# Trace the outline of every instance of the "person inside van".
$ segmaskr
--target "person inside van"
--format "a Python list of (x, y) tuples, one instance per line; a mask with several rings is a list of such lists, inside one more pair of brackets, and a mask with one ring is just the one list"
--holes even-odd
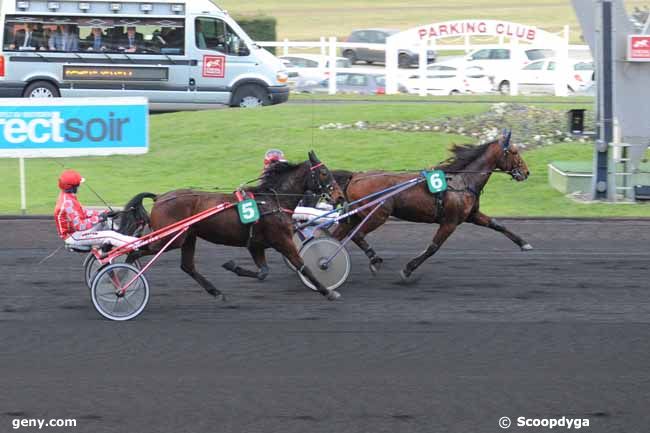
[(31, 23), (26, 23), (25, 28), (18, 31), (15, 36), (14, 39), (9, 48), (13, 50), (38, 50), (43, 48), (42, 32), (39, 32), (35, 25)]
[(196, 44), (197, 48), (204, 50), (208, 49), (207, 42), (203, 29), (202, 21), (200, 20), (196, 20)]
[(57, 32), (52, 35), (49, 40), (49, 49), (53, 51), (72, 52), (79, 51), (79, 40), (75, 33), (70, 25), (64, 24), (66, 25), (60, 25)]
[(104, 35), (101, 28), (92, 28), (91, 33), (85, 40), (85, 43), (88, 51), (100, 52), (107, 51), (108, 41)]
[(136, 27), (131, 26), (127, 28), (127, 32), (124, 38), (119, 45), (119, 49), (127, 53), (135, 53), (144, 50), (144, 39), (142, 34), (136, 32)]

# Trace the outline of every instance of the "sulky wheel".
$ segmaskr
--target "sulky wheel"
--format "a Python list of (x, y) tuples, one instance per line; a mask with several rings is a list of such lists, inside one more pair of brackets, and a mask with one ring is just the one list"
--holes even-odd
[[(86, 257), (83, 264), (84, 270), (84, 276), (87, 287), (91, 290), (93, 281), (98, 271), (101, 267), (101, 266), (94, 255), (95, 254), (89, 253)], [(127, 261), (129, 255), (125, 255), (114, 258), (113, 263), (125, 263), (130, 264), (134, 266), (139, 269), (143, 268), (142, 267), (140, 262), (137, 258), (132, 262)]]
[[(126, 321), (138, 316), (144, 309), (149, 299), (149, 285), (144, 275), (138, 275), (140, 271), (135, 266), (120, 263), (108, 265), (99, 270), (93, 281), (91, 292), (92, 301), (97, 311), (106, 318), (117, 321)], [(133, 281), (123, 294), (120, 290)]]
[[(303, 229), (303, 232), (297, 230), (294, 232), (293, 239), (294, 243), (298, 252), (302, 249), (304, 243), (309, 235), (307, 231)], [(320, 229), (313, 232), (313, 237), (316, 238), (326, 237), (330, 234), (325, 230)], [(283, 259), (285, 263), (291, 270), (295, 272), (297, 271), (295, 268), (287, 258), (283, 255)]]
[[(324, 237), (320, 238), (316, 238), (304, 244), (300, 251), (300, 255), (304, 262), (306, 267), (310, 269), (317, 280), (329, 290), (335, 290), (344, 283), (349, 275), (351, 264), (349, 253), (345, 247), (339, 242), (331, 238)], [(299, 273), (298, 275), (306, 286), (313, 290), (317, 290), (312, 283)]]

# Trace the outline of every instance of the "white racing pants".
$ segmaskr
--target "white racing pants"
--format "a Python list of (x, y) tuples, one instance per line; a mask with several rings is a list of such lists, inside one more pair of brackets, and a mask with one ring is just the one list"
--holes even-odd
[(109, 244), (115, 247), (120, 247), (138, 239), (139, 238), (124, 235), (111, 230), (99, 230), (96, 228), (87, 230), (76, 232), (69, 236), (65, 241), (66, 247), (74, 248), (77, 247), (86, 247), (90, 246), (94, 247), (98, 247)]
[[(316, 208), (299, 206), (295, 208), (293, 215), (293, 220), (298, 221), (305, 222), (313, 220), (315, 225), (321, 224), (327, 221), (334, 221), (338, 216), (338, 212), (331, 213), (331, 210), (323, 210)], [(330, 215), (324, 216), (323, 215), (330, 213), (328, 214)]]

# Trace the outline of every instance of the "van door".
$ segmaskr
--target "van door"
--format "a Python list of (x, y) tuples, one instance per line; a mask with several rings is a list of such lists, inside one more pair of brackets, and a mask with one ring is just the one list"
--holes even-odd
[(226, 104), (230, 103), (230, 85), (235, 82), (237, 77), (252, 71), (256, 68), (256, 62), (246, 44), (226, 22), (218, 18), (198, 16), (192, 24), (193, 36), (187, 39), (192, 58), (196, 61), (190, 65), (190, 82), (194, 84), (197, 102)]

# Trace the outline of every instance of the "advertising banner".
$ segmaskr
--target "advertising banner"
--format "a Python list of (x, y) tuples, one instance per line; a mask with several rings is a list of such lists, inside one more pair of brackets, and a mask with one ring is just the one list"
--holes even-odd
[(147, 154), (149, 144), (148, 121), (149, 117), (148, 102), (146, 98), (55, 98), (53, 99), (8, 99), (0, 100), (0, 157), (19, 158), (66, 157), (83, 156), (103, 156), (121, 154)]

